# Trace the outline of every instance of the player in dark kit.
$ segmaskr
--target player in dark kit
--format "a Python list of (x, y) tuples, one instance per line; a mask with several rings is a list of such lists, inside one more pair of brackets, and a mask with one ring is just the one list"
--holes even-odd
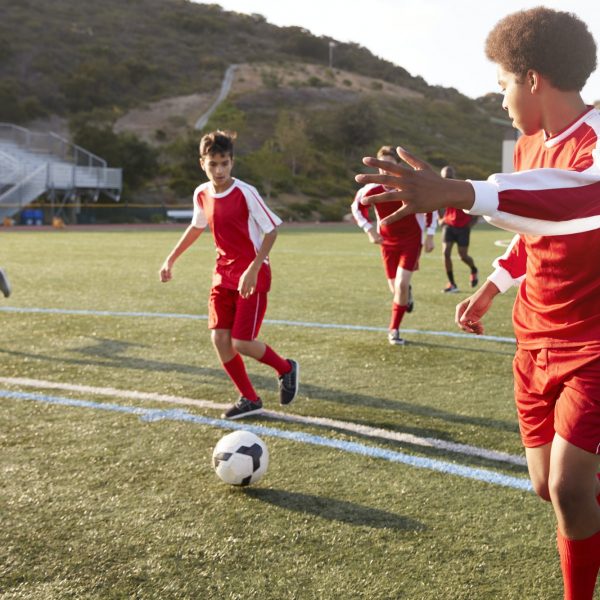
[[(451, 255), (454, 244), (456, 243), (460, 259), (470, 268), (469, 285), (474, 288), (478, 285), (478, 271), (472, 258), (468, 253), (469, 248), (471, 228), (476, 220), (476, 218), (452, 207), (447, 207), (444, 211), (440, 211), (440, 219), (442, 226), (442, 249), (448, 282), (442, 292), (449, 293), (454, 293), (459, 291), (458, 287), (454, 278), (453, 266)], [(441, 177), (452, 179), (456, 178), (456, 172), (452, 166), (445, 166), (441, 171)]]

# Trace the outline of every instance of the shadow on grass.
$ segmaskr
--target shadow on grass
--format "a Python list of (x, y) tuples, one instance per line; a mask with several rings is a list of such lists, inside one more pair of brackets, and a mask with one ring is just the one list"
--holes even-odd
[[(72, 350), (86, 358), (71, 358), (32, 352), (22, 352), (0, 348), (0, 353), (35, 360), (72, 365), (93, 366), (102, 368), (119, 370), (128, 369), (151, 372), (166, 372), (190, 375), (229, 382), (228, 378), (222, 369), (195, 365), (153, 360), (129, 356), (125, 353), (132, 347), (143, 347), (143, 345), (102, 338), (95, 338), (91, 343)], [(469, 415), (462, 415), (400, 399), (391, 399), (329, 388), (321, 386), (302, 383), (300, 391), (302, 396), (318, 400), (325, 400), (346, 405), (367, 407), (438, 419), (444, 422), (469, 425), (502, 431), (515, 432), (519, 431), (515, 420), (507, 421)], [(277, 379), (275, 375), (270, 377), (250, 372), (251, 380), (257, 389), (277, 393)], [(406, 427), (402, 430), (420, 436), (425, 435), (446, 438), (443, 432), (437, 430)], [(373, 414), (373, 420), (367, 424), (378, 427), (377, 418)], [(254, 361), (246, 358), (247, 365), (253, 365)], [(216, 356), (215, 364), (219, 363)]]
[(461, 353), (465, 353), (469, 352), (479, 354), (492, 354), (504, 356), (513, 357), (515, 352), (513, 346), (511, 346), (511, 350), (504, 350), (484, 348), (477, 347), (477, 348), (465, 346), (461, 346), (448, 344), (416, 341), (411, 339), (406, 342), (408, 346), (437, 348), (460, 351)]
[(420, 531), (425, 529), (425, 525), (418, 521), (401, 516), (394, 513), (364, 506), (354, 503), (314, 495), (275, 489), (253, 488), (245, 488), (244, 493), (261, 501), (295, 512), (312, 514), (328, 520), (375, 528), (387, 528), (406, 531)]

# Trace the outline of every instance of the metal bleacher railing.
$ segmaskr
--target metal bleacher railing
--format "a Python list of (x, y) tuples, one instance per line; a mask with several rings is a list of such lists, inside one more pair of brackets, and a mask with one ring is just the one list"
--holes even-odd
[(61, 192), (65, 194), (81, 191), (104, 192), (117, 201), (120, 197), (122, 186), (122, 170), (118, 168), (109, 168), (105, 160), (53, 133), (38, 133), (10, 123), (0, 123), (0, 218), (11, 216), (47, 192)]

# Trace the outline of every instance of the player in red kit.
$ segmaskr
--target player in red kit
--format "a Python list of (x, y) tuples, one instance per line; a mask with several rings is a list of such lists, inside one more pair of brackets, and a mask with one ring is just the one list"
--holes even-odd
[[(478, 271), (472, 258), (468, 253), (469, 248), (471, 228), (476, 218), (452, 207), (447, 207), (444, 211), (440, 211), (440, 219), (442, 226), (442, 249), (448, 282), (442, 292), (447, 293), (455, 293), (459, 291), (458, 287), (454, 278), (453, 265), (451, 257), (452, 249), (456, 242), (460, 259), (470, 268), (469, 285), (474, 288), (478, 285)], [(441, 177), (455, 179), (456, 175), (455, 169), (449, 165), (442, 168)]]
[(463, 181), (442, 179), (422, 162), (399, 147), (398, 153), (414, 170), (402, 169), (374, 158), (365, 158), (366, 165), (386, 170), (386, 175), (359, 175), (357, 182), (383, 184), (395, 189), (369, 201), (404, 201), (402, 206), (387, 222), (418, 212), (451, 206), (484, 216), (490, 223), (518, 234), (504, 256), (496, 261), (496, 270), (474, 295), (457, 305), (456, 321), (466, 332), (483, 333), (482, 319), (498, 294), (515, 284), (519, 287), (513, 313), (517, 349), (513, 365), (517, 411), (531, 479), (537, 495), (551, 502), (557, 519), (557, 538), (566, 600), (592, 600), (600, 563), (600, 486), (597, 473), (600, 465), (600, 309), (600, 111), (585, 104), (579, 93), (596, 64), (596, 45), (585, 24), (572, 14), (540, 7), (511, 14), (496, 25), (486, 41), (486, 53), (497, 65), (498, 80), (504, 94), (503, 107), (523, 135), (518, 141), (514, 153), (515, 174), (494, 174), (486, 181)]
[(233, 165), (233, 141), (236, 135), (227, 132), (215, 131), (202, 137), (200, 144), (200, 166), (210, 180), (196, 188), (193, 198), (194, 210), (192, 221), (161, 267), (160, 278), (163, 283), (171, 280), (173, 265), (180, 255), (195, 242), (208, 224), (214, 237), (217, 255), (209, 301), (209, 326), (213, 344), (224, 369), (240, 392), (240, 399), (223, 414), (224, 418), (236, 419), (262, 412), (262, 403), (247, 374), (242, 355), (249, 356), (275, 369), (279, 377), (280, 404), (287, 405), (298, 395), (299, 367), (296, 361), (284, 358), (257, 338), (267, 307), (267, 295), (272, 281), (268, 255), (274, 243), (281, 220), (269, 210), (255, 188), (231, 176)]
[[(398, 208), (401, 204), (388, 203), (376, 206), (377, 227), (369, 219), (369, 207), (361, 203), (362, 199), (386, 191), (382, 185), (368, 185), (357, 191), (351, 207), (353, 216), (357, 224), (367, 235), (370, 241), (380, 245), (382, 259), (389, 287), (393, 297), (390, 322), (388, 330), (388, 342), (393, 345), (402, 345), (406, 342), (400, 337), (399, 328), (405, 313), (413, 310), (411, 280), (413, 272), (418, 269), (418, 263), (423, 243), (423, 230), (427, 230), (425, 241), (425, 251), (430, 252), (434, 249), (433, 237), (436, 227), (436, 222), (431, 213), (426, 215), (420, 214), (390, 225), (381, 225), (381, 220)], [(392, 146), (384, 146), (376, 153), (379, 159), (398, 163), (397, 154)]]

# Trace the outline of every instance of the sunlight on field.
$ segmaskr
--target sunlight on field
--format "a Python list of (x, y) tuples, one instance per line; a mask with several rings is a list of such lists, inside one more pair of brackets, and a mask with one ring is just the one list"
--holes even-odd
[[(445, 283), (439, 237), (434, 255), (425, 256), (414, 279), (415, 311), (404, 320), (407, 347), (390, 347), (385, 336), (390, 300), (377, 249), (355, 228), (283, 228), (272, 254), (274, 281), (261, 338), (302, 364), (301, 395), (284, 411), (277, 402), (277, 381), (268, 367), (248, 361), (249, 374), (260, 391), (269, 416), (247, 421), (269, 446), (270, 470), (257, 485), (241, 489), (224, 485), (214, 474), (210, 456), (226, 425), (220, 418), (222, 407), (235, 399), (235, 391), (221, 369), (206, 331), (206, 304), (215, 252), (207, 235), (177, 263), (173, 282), (160, 285), (157, 270), (181, 231), (10, 231), (0, 237), (0, 262), (10, 276), (14, 295), (0, 304), (0, 405), (3, 478), (0, 598), (68, 598), (339, 599), (536, 599), (560, 597), (561, 583), (553, 546), (554, 526), (552, 512), (529, 491), (505, 484), (527, 481), (512, 398), (510, 313), (514, 292), (499, 298), (485, 325), (490, 339), (455, 337), (454, 305), (468, 294), (468, 269), (457, 262), (454, 269), (462, 292), (451, 297), (440, 292)], [(472, 251), (483, 276), (502, 249), (493, 244), (504, 235), (482, 226), (473, 232)]]

